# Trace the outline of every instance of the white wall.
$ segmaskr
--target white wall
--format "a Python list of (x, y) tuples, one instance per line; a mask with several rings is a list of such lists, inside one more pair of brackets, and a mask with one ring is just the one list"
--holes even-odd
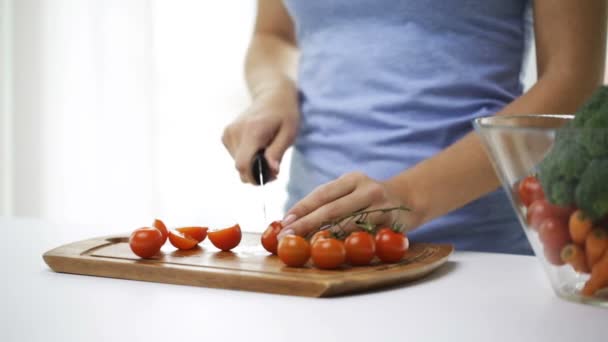
[(11, 204), (11, 178), (10, 173), (12, 163), (11, 159), (11, 137), (12, 133), (10, 116), (11, 108), (11, 102), (12, 97), (10, 93), (12, 76), (11, 75), (11, 27), (12, 11), (10, 2), (7, 0), (0, 0), (0, 216), (8, 216), (12, 211)]
[[(10, 182), (15, 192), (6, 191), (6, 181), (0, 183), (2, 215), (12, 206), (12, 213), (18, 216), (40, 217), (51, 221), (100, 225), (105, 233), (124, 230), (149, 223), (153, 217), (161, 217), (171, 225), (190, 224), (220, 226), (240, 222), (245, 230), (262, 231), (265, 227), (258, 188), (241, 184), (233, 165), (220, 140), (222, 128), (244, 109), (249, 103), (242, 75), (243, 58), (250, 37), (255, 11), (255, 2), (230, 1), (214, 2), (187, 0), (166, 1), (146, 0), (0, 0), (13, 3), (13, 110), (2, 114), (1, 159), (3, 163), (0, 180), (13, 176)], [(285, 193), (286, 173), (268, 189), (269, 220), (281, 218)], [(13, 157), (12, 168), (3, 167), (7, 165), (9, 145)]]

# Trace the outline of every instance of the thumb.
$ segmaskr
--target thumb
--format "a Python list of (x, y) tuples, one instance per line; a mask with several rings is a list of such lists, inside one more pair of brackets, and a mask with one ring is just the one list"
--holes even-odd
[(265, 156), (275, 176), (279, 173), (279, 165), (282, 158), (285, 152), (292, 144), (294, 140), (296, 135), (296, 131), (295, 127), (291, 127), (288, 125), (282, 124), (278, 132), (275, 137), (270, 144), (266, 149)]

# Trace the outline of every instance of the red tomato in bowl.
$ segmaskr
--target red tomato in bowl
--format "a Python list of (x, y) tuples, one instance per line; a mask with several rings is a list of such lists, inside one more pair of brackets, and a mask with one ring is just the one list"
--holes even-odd
[(263, 247), (269, 252), (276, 255), (277, 253), (278, 241), (277, 236), (283, 227), (281, 221), (273, 221), (267, 228), (264, 232), (261, 237), (261, 242)]
[(223, 251), (228, 251), (236, 247), (240, 243), (242, 236), (240, 227), (237, 223), (235, 226), (209, 232), (208, 236), (212, 244)]
[(534, 201), (528, 208), (527, 211), (526, 219), (529, 226), (534, 229), (538, 229), (541, 223), (547, 218), (555, 218), (564, 222), (568, 221), (570, 216), (574, 209), (569, 207), (562, 207), (554, 205), (550, 203), (544, 199)]
[(542, 186), (537, 178), (533, 176), (528, 176), (523, 179), (518, 185), (518, 193), (520, 201), (528, 208), (534, 201), (544, 199), (545, 197), (544, 192)]

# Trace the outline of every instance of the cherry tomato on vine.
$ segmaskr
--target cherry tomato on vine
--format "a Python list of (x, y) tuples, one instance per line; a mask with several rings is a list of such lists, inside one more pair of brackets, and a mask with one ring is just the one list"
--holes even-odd
[(277, 237), (278, 233), (282, 230), (283, 227), (280, 221), (273, 221), (267, 228), (264, 232), (261, 237), (261, 242), (264, 248), (269, 252), (276, 255), (277, 253), (278, 242)]
[(352, 265), (356, 265), (358, 266), (370, 264), (375, 255), (376, 248), (374, 239), (372, 235), (363, 231), (358, 231), (350, 234), (346, 239), (344, 243), (346, 251), (346, 260)]
[(311, 247), (317, 240), (321, 239), (330, 238), (331, 236), (331, 232), (328, 230), (320, 230), (322, 231), (317, 231), (312, 237), (310, 241)]
[(295, 235), (288, 235), (279, 240), (277, 251), (281, 261), (288, 266), (293, 267), (301, 267), (309, 260), (311, 252), (310, 244), (302, 237)]
[(199, 242), (194, 238), (181, 232), (171, 230), (173, 231), (169, 231), (169, 240), (172, 245), (176, 248), (182, 250), (188, 250), (194, 248)]
[(132, 251), (137, 255), (143, 258), (149, 258), (153, 256), (159, 252), (163, 244), (163, 237), (161, 232), (159, 229), (151, 227), (144, 227), (136, 230), (132, 233), (129, 239), (129, 245)]
[(318, 268), (323, 269), (335, 269), (344, 263), (346, 259), (346, 250), (343, 242), (340, 240), (332, 238), (320, 238), (311, 246), (311, 255), (313, 264)]
[(223, 251), (228, 251), (236, 247), (240, 243), (242, 236), (240, 226), (237, 224), (234, 226), (218, 230), (208, 232), (209, 238), (212, 244)]
[(528, 207), (536, 200), (544, 199), (545, 197), (542, 187), (538, 179), (534, 176), (528, 176), (523, 179), (518, 185), (518, 193), (520, 201), (527, 207)]
[(183, 234), (191, 237), (198, 241), (199, 243), (203, 241), (206, 238), (208, 229), (207, 227), (189, 226), (191, 227), (185, 227), (177, 228), (176, 230)]
[(163, 221), (159, 219), (155, 219), (152, 226), (155, 228), (156, 228), (161, 232), (163, 239), (163, 244), (165, 243), (168, 237), (168, 231)]
[(409, 239), (401, 233), (393, 231), (389, 228), (382, 228), (377, 232), (375, 240), (376, 244), (376, 254), (381, 261), (388, 263), (392, 263), (400, 261), (409, 247)]

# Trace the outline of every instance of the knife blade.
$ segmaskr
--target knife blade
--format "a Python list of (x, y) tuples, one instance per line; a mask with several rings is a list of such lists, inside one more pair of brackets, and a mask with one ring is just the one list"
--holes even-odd
[(262, 207), (264, 220), (263, 224), (267, 224), (266, 206), (266, 202), (265, 185), (270, 179), (270, 169), (267, 161), (264, 156), (265, 150), (263, 149), (258, 151), (254, 157), (251, 169), (253, 178), (256, 184), (260, 186), (260, 191), (262, 199)]

